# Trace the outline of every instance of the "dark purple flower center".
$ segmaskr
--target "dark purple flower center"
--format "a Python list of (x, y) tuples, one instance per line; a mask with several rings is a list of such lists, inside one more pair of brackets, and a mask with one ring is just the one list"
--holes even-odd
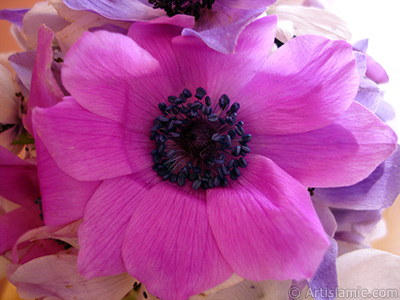
[(199, 1), (193, 0), (148, 0), (149, 3), (152, 4), (154, 9), (160, 8), (165, 10), (167, 15), (171, 17), (178, 14), (184, 14), (194, 16), (196, 20), (200, 17), (201, 10), (206, 8), (211, 9), (213, 4), (216, 0), (203, 0)]
[(154, 162), (153, 170), (164, 179), (182, 186), (188, 181), (192, 181), (192, 188), (196, 190), (200, 188), (206, 189), (220, 186), (226, 186), (228, 182), (228, 176), (235, 181), (241, 174), (239, 168), (245, 168), (247, 163), (244, 157), (250, 150), (247, 144), (252, 140), (251, 134), (245, 134), (242, 121), (236, 122), (238, 112), (240, 107), (239, 103), (235, 102), (230, 107), (230, 99), (226, 94), (222, 95), (216, 105), (212, 107), (210, 98), (204, 89), (199, 87), (194, 95), (196, 99), (192, 100), (192, 93), (185, 88), (179, 96), (168, 96), (168, 106), (165, 102), (159, 103), (159, 108), (163, 115), (157, 116), (154, 121), (154, 125), (151, 129), (150, 139), (156, 142), (156, 147), (151, 153)]

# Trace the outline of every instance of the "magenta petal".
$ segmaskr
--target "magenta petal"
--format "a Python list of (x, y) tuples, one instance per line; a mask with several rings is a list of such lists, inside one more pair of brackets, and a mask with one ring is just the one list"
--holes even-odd
[(68, 98), (52, 108), (44, 109), (40, 109), (36, 108), (34, 112), (34, 123), (37, 133), (42, 140), (51, 155), (61, 169), (71, 176), (79, 180), (95, 181), (125, 175), (131, 173), (131, 167), (125, 150), (124, 141), (125, 132), (121, 125), (118, 123), (96, 115), (84, 109), (71, 98)]
[(201, 292), (227, 280), (233, 272), (222, 256), (216, 244), (208, 222), (204, 192), (187, 192), (169, 184), (163, 184), (150, 190), (135, 211), (129, 223), (125, 234), (122, 251), (125, 263), (129, 273), (143, 283), (151, 293), (165, 300), (184, 300), (190, 296)]
[[(217, 99), (223, 94), (227, 94), (229, 97), (237, 99), (236, 95), (240, 92), (243, 87), (251, 80), (256, 72), (260, 69), (267, 58), (267, 54), (271, 50), (276, 32), (276, 16), (269, 16), (255, 21), (245, 28), (239, 38), (235, 53), (231, 55), (222, 54), (213, 50), (208, 47), (201, 41), (195, 38), (185, 37), (176, 37), (173, 41), (174, 50), (179, 58), (181, 73), (186, 75), (182, 79), (186, 88), (193, 90), (200, 86), (205, 88), (212, 100)], [(250, 98), (245, 97), (246, 100)]]
[(0, 216), (0, 253), (1, 255), (4, 251), (11, 250), (14, 244), (20, 236), (31, 229), (42, 226), (43, 222), (40, 218), (40, 211), (38, 206), (37, 209), (30, 209), (22, 207), (15, 210)]
[(145, 192), (153, 185), (149, 181), (155, 178), (159, 180), (149, 168), (149, 174), (144, 174), (138, 179), (132, 176), (127, 176), (105, 181), (102, 183), (88, 203), (85, 210), (84, 221), (79, 229), (79, 240), (81, 248), (79, 255), (79, 270), (81, 274), (88, 278), (93, 278), (93, 277), (118, 274), (126, 271), (122, 259), (121, 250), (124, 233), (129, 220), (134, 210), (142, 199), (146, 197)]
[(260, 132), (267, 134), (285, 134), (302, 132), (319, 128), (330, 124), (349, 107), (357, 92), (359, 79), (351, 46), (343, 41), (331, 41), (322, 37), (305, 35), (296, 37), (274, 52), (268, 59), (263, 70), (257, 74), (241, 94), (240, 98), (251, 100), (252, 105), (245, 105), (241, 111), (241, 117), (246, 123), (246, 130), (253, 133)]
[(237, 40), (240, 34), (245, 27), (259, 16), (266, 10), (265, 7), (259, 7), (251, 10), (247, 9), (240, 9), (228, 7), (217, 2), (213, 4), (213, 10), (203, 10), (199, 19), (195, 24), (194, 28), (185, 28), (182, 33), (184, 35), (189, 35), (196, 36), (203, 40), (209, 47), (217, 51), (225, 54), (229, 54), (234, 52)]
[(329, 242), (314, 209), (309, 195), (306, 188), (286, 173), (270, 160), (261, 156), (248, 156), (249, 165), (238, 180), (224, 188), (207, 189), (207, 210), (211, 227), (219, 248), (228, 262), (239, 276), (255, 281), (270, 279), (280, 280), (309, 278), (314, 274), (326, 251), (329, 246)]
[(35, 137), (35, 143), (37, 151), (38, 170), (38, 174), (40, 181), (42, 208), (46, 225), (57, 225), (66, 224), (76, 220), (82, 218), (85, 205), (101, 182), (96, 181), (92, 182), (84, 181), (79, 181), (71, 177), (62, 171), (57, 165), (43, 144), (39, 137)]
[(8, 200), (28, 208), (33, 206), (36, 198), (40, 197), (39, 184), (37, 176), (37, 172), (36, 165), (20, 158), (3, 147), (0, 146), (0, 195)]
[(53, 60), (52, 42), (54, 35), (50, 29), (44, 26), (39, 28), (38, 39), (38, 43), (36, 53), (35, 65), (33, 70), (31, 88), (29, 98), (29, 103), (27, 115), (24, 120), (24, 124), (32, 134), (32, 109), (35, 107), (50, 107), (61, 101), (64, 95), (55, 79), (51, 68)]
[[(86, 33), (70, 49), (65, 59), (62, 74), (63, 82), (66, 88), (78, 103), (88, 110), (96, 114), (121, 123), (130, 128), (148, 132), (152, 125), (153, 118), (160, 113), (157, 107), (158, 102), (165, 100), (168, 94), (158, 92), (164, 87), (154, 83), (155, 78), (160, 81), (161, 72), (159, 63), (146, 51), (139, 46), (130, 38), (119, 34), (102, 31), (98, 31), (94, 33)], [(147, 116), (151, 116), (150, 120)]]
[(270, 158), (292, 176), (307, 186), (314, 187), (326, 187), (345, 186), (354, 184), (365, 178), (386, 158), (395, 150), (397, 137), (391, 128), (383, 123), (369, 111), (354, 101), (350, 108), (333, 123), (327, 127), (303, 133), (289, 135), (259, 136), (252, 141), (251, 149), (255, 152)]

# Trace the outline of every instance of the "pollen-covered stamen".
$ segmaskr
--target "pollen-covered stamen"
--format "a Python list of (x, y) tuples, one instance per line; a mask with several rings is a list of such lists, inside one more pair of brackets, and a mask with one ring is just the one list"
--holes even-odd
[(167, 15), (171, 17), (178, 14), (184, 14), (194, 16), (196, 20), (200, 17), (201, 9), (211, 9), (213, 4), (216, 0), (203, 0), (199, 1), (193, 0), (148, 0), (149, 3), (152, 4), (154, 9), (160, 8), (165, 10)]
[(196, 190), (200, 188), (206, 189), (218, 186), (226, 186), (228, 182), (228, 176), (234, 181), (241, 175), (240, 168), (244, 168), (248, 165), (244, 157), (250, 150), (248, 144), (252, 138), (251, 134), (245, 134), (243, 121), (236, 122), (237, 116), (240, 106), (237, 102), (232, 103), (227, 95), (222, 95), (214, 107), (204, 88), (198, 87), (194, 96), (189, 90), (184, 89), (179, 96), (168, 96), (167, 103), (161, 102), (158, 106), (162, 114), (156, 117), (150, 133), (150, 139), (156, 142), (156, 147), (151, 153), (154, 162), (153, 170), (164, 179), (182, 186), (188, 181), (192, 181), (192, 188)]

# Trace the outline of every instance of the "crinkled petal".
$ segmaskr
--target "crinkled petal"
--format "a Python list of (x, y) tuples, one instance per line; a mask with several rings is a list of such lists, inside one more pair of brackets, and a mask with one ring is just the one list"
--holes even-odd
[(51, 155), (61, 169), (69, 175), (79, 180), (96, 181), (108, 178), (116, 177), (128, 174), (132, 172), (125, 148), (124, 143), (124, 139), (125, 131), (119, 123), (110, 120), (96, 115), (84, 109), (70, 97), (51, 108), (43, 109), (37, 107), (34, 111), (33, 118), (36, 131)]
[(1, 254), (8, 250), (11, 250), (14, 244), (20, 236), (31, 229), (41, 226), (43, 222), (40, 218), (40, 213), (39, 206), (35, 209), (29, 209), (24, 207), (18, 208), (10, 212), (0, 216), (0, 254)]
[(306, 186), (313, 187), (325, 187), (346, 186), (357, 183), (365, 178), (386, 158), (395, 150), (397, 138), (393, 130), (382, 122), (369, 111), (354, 101), (350, 108), (333, 123), (327, 127), (299, 134), (284, 135), (256, 136), (251, 143), (251, 150), (270, 158), (283, 169)]
[(18, 287), (18, 291), (20, 296), (27, 299), (46, 297), (58, 297), (55, 299), (81, 300), (96, 299), (119, 300), (127, 294), (132, 288), (134, 279), (126, 273), (114, 276), (104, 277), (100, 277), (88, 280), (81, 276), (76, 269), (77, 259), (76, 255), (70, 254), (59, 254), (57, 255), (45, 256), (31, 261), (18, 267), (14, 273), (10, 276), (10, 281)]
[(207, 209), (210, 225), (218, 245), (224, 257), (239, 276), (255, 281), (270, 279), (278, 280), (311, 278), (316, 270), (329, 246), (329, 242), (313, 207), (306, 188), (286, 173), (270, 160), (261, 156), (250, 156), (245, 158), (249, 164), (239, 179), (223, 188), (216, 188), (207, 190)]
[(103, 16), (111, 19), (136, 21), (141, 20), (149, 20), (160, 16), (165, 15), (165, 11), (161, 9), (153, 9), (153, 6), (144, 0), (133, 0), (129, 1), (119, 0), (64, 0), (64, 3), (69, 7), (76, 10), (88, 10), (93, 11)]
[(221, 255), (208, 222), (204, 191), (195, 192), (183, 190), (169, 184), (163, 184), (162, 188), (157, 186), (151, 189), (137, 207), (129, 223), (125, 234), (122, 251), (125, 263), (129, 273), (143, 283), (151, 293), (165, 300), (183, 300), (225, 281), (231, 276), (232, 270)]
[[(315, 295), (314, 300), (335, 300), (334, 294), (336, 290), (338, 284), (337, 279), (336, 264), (336, 260), (338, 253), (338, 247), (337, 243), (333, 238), (329, 237), (331, 244), (316, 272), (312, 278), (308, 283), (311, 291), (312, 295)], [(320, 293), (321, 289), (322, 290), (326, 291), (326, 294)]]
[[(86, 206), (84, 220), (79, 230), (79, 240), (81, 248), (80, 250), (78, 267), (81, 274), (87, 278), (91, 278), (101, 276), (118, 274), (126, 271), (123, 262), (121, 254), (121, 249), (125, 230), (133, 212), (141, 201), (150, 201), (151, 199), (146, 196), (147, 190), (160, 180), (151, 169), (147, 173), (143, 174), (139, 177), (127, 176), (104, 181), (97, 190)], [(155, 178), (156, 182), (152, 182)]]
[(374, 112), (376, 111), (379, 105), (379, 102), (383, 99), (383, 95), (379, 88), (377, 84), (371, 80), (367, 78), (361, 78), (360, 80), (360, 84), (358, 92), (354, 100), (366, 107), (371, 111)]
[(257, 8), (249, 10), (250, 9), (240, 9), (228, 7), (217, 2), (213, 4), (213, 8), (210, 10), (207, 9), (202, 11), (199, 20), (197, 20), (193, 29), (189, 28), (185, 28), (182, 33), (184, 35), (190, 35), (198, 37), (206, 43), (211, 48), (217, 51), (225, 54), (229, 54), (234, 52), (239, 35), (246, 26), (253, 21), (265, 11), (265, 7)]
[(197, 39), (188, 37), (176, 37), (173, 41), (173, 46), (180, 63), (181, 73), (186, 75), (182, 77), (185, 87), (194, 90), (199, 86), (205, 88), (212, 100), (217, 102), (221, 95), (226, 94), (234, 101), (241, 100), (236, 96), (241, 90), (253, 77), (263, 65), (272, 47), (276, 31), (275, 27), (276, 21), (276, 17), (272, 16), (259, 19), (255, 21), (245, 28), (239, 38), (235, 53), (230, 55), (225, 55), (215, 51), (206, 46), (203, 42)]
[[(151, 127), (154, 117), (161, 113), (157, 106), (158, 102), (165, 100), (168, 95), (160, 92), (167, 84), (158, 84), (159, 80), (163, 82), (162, 72), (159, 64), (148, 52), (144, 50), (128, 37), (104, 31), (92, 33), (86, 33), (70, 50), (65, 58), (62, 76), (64, 85), (78, 103), (93, 113), (121, 123), (132, 129), (147, 133)], [(168, 93), (169, 88), (165, 88), (164, 93)], [(157, 77), (157, 85), (155, 83)]]
[(3, 147), (0, 147), (0, 195), (8, 200), (19, 204), (25, 207), (32, 207), (36, 198), (40, 197), (39, 186), (36, 170), (36, 165), (20, 158)]
[(395, 200), (400, 193), (400, 148), (398, 146), (394, 153), (382, 163), (365, 179), (354, 185), (346, 187), (334, 188), (316, 189), (314, 192), (313, 200), (332, 207), (347, 209), (367, 210), (372, 209), (381, 209), (392, 205)]
[(395, 110), (392, 105), (391, 105), (387, 102), (383, 100), (381, 100), (375, 113), (383, 122), (386, 122), (394, 119), (396, 115)]
[(269, 57), (265, 66), (242, 91), (239, 98), (249, 102), (241, 107), (240, 116), (246, 123), (246, 129), (253, 134), (260, 131), (264, 134), (285, 134), (302, 132), (319, 128), (330, 124), (350, 106), (357, 92), (359, 81), (353, 53), (350, 45), (342, 41), (331, 41), (321, 37), (313, 36), (298, 36), (282, 46)]
[(84, 207), (101, 182), (95, 181), (91, 182), (87, 181), (79, 181), (66, 174), (58, 167), (38, 136), (35, 139), (35, 143), (37, 154), (38, 170), (38, 174), (40, 182), (41, 198), (42, 205), (45, 223), (47, 225), (59, 225), (69, 223), (83, 217)]
[(32, 124), (32, 109), (35, 107), (50, 107), (61, 101), (64, 95), (55, 79), (51, 68), (53, 60), (52, 42), (54, 35), (50, 29), (44, 26), (39, 28), (38, 39), (38, 43), (36, 53), (35, 63), (32, 75), (32, 80), (31, 89), (29, 97), (29, 104), (26, 118), (24, 118), (24, 124), (32, 134), (33, 133)]

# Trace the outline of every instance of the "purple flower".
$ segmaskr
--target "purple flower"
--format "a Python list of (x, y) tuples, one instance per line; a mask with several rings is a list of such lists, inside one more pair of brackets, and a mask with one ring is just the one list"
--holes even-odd
[(352, 101), (358, 89), (358, 77), (351, 46), (342, 41), (331, 41), (317, 36), (301, 36), (292, 40), (268, 57), (275, 35), (275, 16), (258, 19), (248, 26), (240, 36), (235, 55), (226, 55), (216, 52), (194, 37), (179, 36), (183, 27), (137, 22), (132, 25), (127, 36), (101, 31), (85, 34), (69, 51), (64, 62), (63, 83), (72, 96), (52, 107), (37, 109), (33, 112), (34, 125), (40, 138), (59, 168), (71, 177), (84, 182), (102, 182), (86, 205), (84, 213), (66, 201), (58, 209), (64, 221), (69, 213), (73, 218), (83, 213), (84, 221), (79, 230), (80, 250), (78, 261), (79, 272), (88, 278), (117, 274), (126, 271), (145, 284), (150, 292), (164, 299), (184, 299), (223, 282), (233, 273), (251, 280), (310, 278), (316, 270), (329, 244), (305, 186), (322, 187), (354, 184), (364, 178), (395, 149), (396, 137), (392, 130), (359, 104)]
[(248, 24), (265, 11), (267, 6), (271, 5), (277, 0), (208, 0), (194, 1), (190, 0), (179, 1), (139, 0), (131, 0), (127, 1), (121, 0), (114, 1), (108, 0), (64, 0), (64, 3), (72, 9), (83, 10), (90, 10), (111, 19), (131, 21), (146, 20), (150, 20), (166, 15), (170, 17), (179, 14), (188, 15), (195, 18), (195, 24), (193, 30), (192, 27), (183, 29), (183, 35), (191, 35), (199, 37), (210, 47), (222, 53), (233, 53), (236, 43), (240, 33)]

